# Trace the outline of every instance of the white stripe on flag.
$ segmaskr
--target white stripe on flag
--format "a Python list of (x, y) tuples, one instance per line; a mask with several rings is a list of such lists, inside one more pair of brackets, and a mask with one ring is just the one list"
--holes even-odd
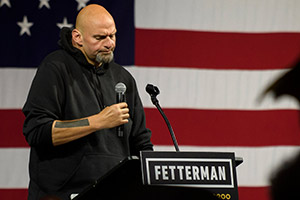
[[(242, 157), (244, 161), (241, 165), (237, 167), (237, 172), (238, 186), (245, 187), (249, 186), (254, 187), (268, 186), (270, 176), (274, 170), (281, 165), (287, 160), (295, 156), (300, 151), (300, 147), (296, 146), (264, 147), (257, 147), (253, 148), (247, 147), (207, 147), (185, 146), (180, 146), (180, 151), (189, 151), (222, 152), (235, 152), (235, 157)], [(0, 169), (1, 171), (0, 188), (27, 188), (29, 179), (28, 176), (28, 166), (29, 148), (0, 148), (0, 158), (1, 162)], [(174, 146), (163, 146), (155, 145), (155, 151), (174, 151)]]
[[(290, 97), (280, 98), (277, 102), (270, 96), (265, 97), (262, 102), (258, 101), (260, 95), (265, 88), (279, 76), (283, 74), (286, 70), (265, 70), (261, 71), (249, 70), (203, 70), (195, 69), (173, 68), (137, 67), (127, 67), (137, 81), (139, 92), (145, 107), (153, 107), (149, 97), (145, 90), (146, 85), (150, 83), (159, 87), (161, 93), (158, 97), (163, 107), (174, 108), (211, 109), (225, 109), (254, 110), (277, 109), (298, 109), (297, 101)], [(0, 85), (4, 85), (7, 87), (1, 87), (1, 94), (5, 94), (0, 96), (0, 108), (5, 109), (12, 108), (21, 109), (26, 99), (31, 82), (36, 71), (35, 69), (24, 69), (6, 68), (0, 70)]]
[(0, 148), (0, 158), (1, 162), (0, 169), (1, 174), (0, 183), (0, 188), (26, 188), (28, 187), (29, 179), (28, 170), (29, 152), (29, 148)]
[(299, 10), (300, 4), (300, 0), (263, 0), (228, 0), (224, 1), (220, 0), (184, 0), (186, 1), (178, 0), (139, 0), (135, 2), (135, 24), (137, 28), (156, 29), (200, 30), (205, 31), (232, 32), (300, 32), (300, 14)]
[(35, 74), (36, 70), (35, 68), (23, 68), (0, 68), (0, 102), (0, 109), (18, 108), (22, 108), (24, 104), (33, 78)]
[(286, 97), (275, 100), (270, 94), (260, 101), (260, 96), (266, 88), (270, 84), (286, 71), (284, 70), (234, 70), (211, 70), (175, 68), (136, 67), (126, 68), (132, 73), (136, 80), (138, 85), (140, 95), (143, 101), (145, 107), (153, 107), (149, 96), (145, 91), (145, 86), (149, 83), (156, 85), (160, 90), (161, 93), (158, 97), (163, 107), (174, 108), (209, 109), (224, 109), (255, 110), (278, 109), (298, 109), (298, 105), (296, 99), (290, 97)]

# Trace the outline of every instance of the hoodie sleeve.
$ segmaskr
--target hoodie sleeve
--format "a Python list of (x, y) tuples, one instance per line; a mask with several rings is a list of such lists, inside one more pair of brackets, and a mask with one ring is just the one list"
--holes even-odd
[(63, 89), (63, 80), (57, 66), (50, 62), (45, 62), (40, 65), (34, 78), (26, 101), (24, 106), (22, 110), (25, 116), (25, 119), (23, 127), (23, 133), (27, 141), (30, 146), (39, 146), (44, 148), (46, 147), (53, 146), (52, 141), (52, 125), (53, 121), (60, 118), (62, 112), (61, 107), (63, 100), (62, 100), (64, 92)]

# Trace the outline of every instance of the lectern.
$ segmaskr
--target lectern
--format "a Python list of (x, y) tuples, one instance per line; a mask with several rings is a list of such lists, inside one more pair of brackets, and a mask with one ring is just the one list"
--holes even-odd
[(242, 163), (242, 158), (236, 158), (233, 152), (141, 152), (143, 183), (147, 185), (161, 185), (182, 187), (201, 188), (210, 192), (214, 195), (222, 199), (233, 200), (238, 200), (238, 195), (236, 173), (236, 166)]
[[(210, 191), (210, 179), (215, 179), (216, 177), (211, 178), (212, 172), (211, 173), (212, 165), (205, 162), (201, 164), (194, 162), (182, 162), (182, 159), (178, 164), (178, 159), (182, 153), (186, 156), (191, 156), (191, 154), (184, 152), (177, 153), (177, 164), (173, 162), (166, 163), (150, 162), (148, 158), (153, 156), (156, 157), (154, 160), (162, 160), (166, 161), (170, 155), (169, 152), (141, 152), (141, 160), (137, 157), (128, 157), (103, 176), (99, 178), (96, 182), (88, 187), (84, 191), (74, 198), (74, 200), (86, 200), (109, 199), (127, 199), (134, 200), (141, 199), (145, 200), (172, 199), (195, 199), (202, 200), (219, 199), (218, 197), (217, 190)], [(203, 173), (211, 177), (204, 177), (207, 187), (198, 187), (197, 184), (193, 186), (180, 181), (180, 178), (186, 179), (188, 173), (188, 179), (193, 176), (195, 177), (195, 173), (198, 173), (196, 177), (202, 178)], [(222, 175), (235, 182), (225, 183), (225, 184), (233, 185), (232, 189), (236, 188), (236, 181), (228, 177), (227, 167), (222, 173), (227, 173)], [(233, 200), (237, 199), (237, 196), (233, 196), (231, 192), (230, 199)], [(223, 170), (221, 163), (214, 163)], [(224, 195), (228, 194), (224, 188), (221, 189)], [(154, 178), (152, 184), (150, 180), (152, 175)], [(147, 163), (150, 171), (145, 168)], [(157, 172), (151, 172), (151, 167)], [(205, 172), (201, 172), (201, 165), (204, 171)], [(170, 180), (164, 181), (166, 177)], [(146, 180), (147, 175), (150, 179)], [(186, 164), (192, 164), (190, 167)], [(218, 171), (216, 176), (220, 175)], [(200, 171), (196, 170), (197, 166)], [(191, 182), (198, 182), (195, 180)], [(148, 172), (152, 173), (151, 176)], [(180, 166), (177, 169), (176, 166)], [(208, 169), (207, 166), (211, 166)]]

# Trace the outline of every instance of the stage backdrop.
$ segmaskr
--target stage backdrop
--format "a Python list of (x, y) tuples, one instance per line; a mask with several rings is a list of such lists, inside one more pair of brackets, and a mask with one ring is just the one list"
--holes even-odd
[(287, 160), (295, 156), (299, 151), (300, 139), (298, 105), (294, 98), (284, 97), (275, 102), (270, 95), (259, 102), (259, 95), (271, 82), (284, 73), (296, 62), (300, 54), (300, 0), (125, 0), (70, 0), (66, 1), (56, 0), (0, 0), (0, 135), (0, 199), (25, 199), (27, 194), (28, 179), (28, 162), (29, 148), (22, 134), (23, 115), (21, 110), (37, 67), (46, 54), (58, 48), (57, 44), (60, 28), (64, 26), (74, 27), (76, 13), (84, 6), (91, 3), (103, 4), (112, 13), (117, 25), (117, 45), (115, 60), (129, 70), (137, 80), (140, 95), (144, 104), (148, 126), (153, 132), (152, 140), (156, 150), (174, 150), (166, 125), (153, 105), (144, 89), (147, 83), (151, 83), (159, 87), (161, 93), (158, 98), (172, 125), (181, 151), (224, 151), (235, 152), (236, 156), (243, 157), (244, 163), (237, 170), (240, 200), (268, 200), (269, 179), (272, 173)]

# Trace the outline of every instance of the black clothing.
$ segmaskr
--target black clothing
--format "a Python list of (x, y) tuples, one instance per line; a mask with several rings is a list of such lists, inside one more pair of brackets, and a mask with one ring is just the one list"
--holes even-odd
[[(71, 30), (67, 28), (62, 28), (60, 44), (62, 48), (48, 55), (40, 65), (34, 79), (26, 102), (23, 108), (23, 112), (26, 117), (24, 124), (23, 131), (27, 141), (31, 147), (29, 168), (30, 176), (29, 194), (28, 199), (37, 199), (46, 194), (55, 195), (63, 199), (67, 199), (71, 193), (78, 193), (126, 157), (130, 155), (138, 155), (139, 150), (152, 150), (151, 133), (145, 126), (145, 119), (143, 107), (137, 89), (135, 81), (128, 71), (121, 66), (113, 62), (99, 68), (95, 68), (87, 62), (82, 52), (71, 45)], [(77, 119), (97, 114), (105, 107), (116, 103), (115, 85), (119, 82), (123, 82), (127, 86), (126, 99), (129, 109), (130, 118), (128, 123), (124, 125), (124, 138), (117, 137), (116, 128), (100, 130), (82, 138), (59, 146), (53, 146), (51, 135), (53, 120), (68, 120)]]
[(277, 80), (270, 85), (264, 92), (264, 95), (270, 92), (274, 93), (274, 98), (277, 99), (282, 96), (284, 95), (288, 95), (294, 97), (300, 104), (300, 87), (299, 80), (300, 72), (300, 58), (290, 69)]

